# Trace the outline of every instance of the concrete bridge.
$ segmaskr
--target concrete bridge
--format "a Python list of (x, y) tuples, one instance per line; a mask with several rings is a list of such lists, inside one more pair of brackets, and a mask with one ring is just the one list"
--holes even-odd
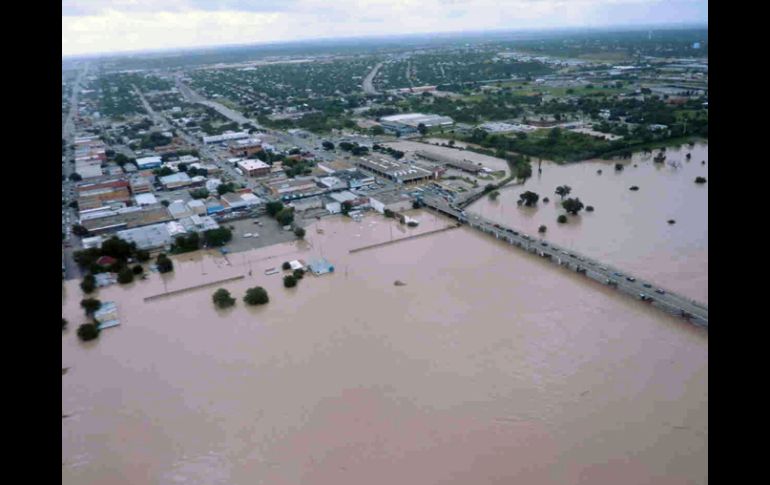
[(427, 197), (423, 200), (427, 207), (517, 247), (546, 259), (567, 269), (579, 273), (604, 285), (610, 286), (636, 299), (640, 299), (670, 314), (684, 318), (697, 326), (708, 328), (708, 310), (706, 305), (664, 289), (652, 283), (635, 277), (609, 265), (546, 241), (539, 240), (516, 230), (501, 225), (474, 214), (469, 214), (439, 198)]

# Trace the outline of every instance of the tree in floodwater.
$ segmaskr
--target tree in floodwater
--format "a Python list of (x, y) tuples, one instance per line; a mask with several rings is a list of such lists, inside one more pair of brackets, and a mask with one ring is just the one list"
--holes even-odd
[(229, 291), (223, 288), (219, 288), (212, 296), (213, 303), (219, 308), (222, 309), (230, 307), (235, 304), (235, 299), (231, 295)]
[(97, 324), (93, 323), (86, 323), (79, 326), (77, 332), (78, 337), (83, 341), (89, 341), (97, 338), (100, 334), (100, 330)]
[(558, 216), (557, 221), (559, 223), (565, 223), (567, 222), (567, 218), (566, 215), (562, 214)]
[(562, 207), (569, 213), (575, 215), (581, 210), (583, 209), (584, 205), (578, 198), (568, 198), (562, 202)]
[(527, 191), (519, 195), (520, 200), (524, 205), (529, 207), (534, 206), (538, 202), (539, 198), (538, 194), (531, 191)]
[(269, 302), (269, 298), (266, 290), (262, 287), (257, 287), (251, 288), (246, 291), (246, 295), (244, 297), (244, 302), (250, 305), (258, 305), (265, 304)]
[(564, 186), (558, 186), (555, 191), (556, 194), (560, 196), (562, 200), (563, 200), (565, 196), (569, 194), (571, 191), (571, 187), (570, 187), (566, 185), (562, 185)]
[(85, 310), (86, 314), (91, 315), (101, 307), (101, 301), (97, 299), (92, 298), (88, 298), (82, 300), (80, 304), (83, 309)]

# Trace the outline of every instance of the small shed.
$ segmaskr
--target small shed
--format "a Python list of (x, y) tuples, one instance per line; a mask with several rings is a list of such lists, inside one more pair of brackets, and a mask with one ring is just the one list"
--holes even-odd
[(308, 267), (315, 275), (320, 275), (332, 272), (334, 272), (334, 266), (324, 258), (321, 258), (310, 263)]

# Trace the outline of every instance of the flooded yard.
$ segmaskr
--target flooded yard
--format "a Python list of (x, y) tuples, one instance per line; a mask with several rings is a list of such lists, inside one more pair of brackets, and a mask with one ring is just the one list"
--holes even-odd
[[(117, 303), (122, 325), (104, 331), (96, 342), (80, 343), (74, 333), (84, 319), (77, 280), (65, 282), (62, 313), (71, 323), (62, 342), (62, 408), (62, 476), (62, 484), (273, 484), (512, 483), (541, 484), (687, 484), (708, 482), (708, 333), (644, 305), (465, 227), (353, 253), (353, 249), (446, 227), (453, 222), (422, 211), (409, 211), (421, 224), (412, 229), (377, 214), (357, 222), (338, 215), (307, 226), (307, 238), (226, 256), (201, 252), (176, 257), (172, 275), (151, 274), (146, 281), (98, 290), (96, 298)], [(283, 288), (280, 275), (265, 276), (264, 270), (290, 259), (310, 260), (320, 257), (330, 260), (336, 271), (320, 277), (306, 276), (294, 289)], [(240, 275), (245, 278), (223, 284), (238, 301), (234, 308), (217, 311), (210, 300), (216, 286), (145, 302), (147, 296)], [(241, 299), (247, 287), (265, 286), (271, 301), (262, 307), (246, 307)]]

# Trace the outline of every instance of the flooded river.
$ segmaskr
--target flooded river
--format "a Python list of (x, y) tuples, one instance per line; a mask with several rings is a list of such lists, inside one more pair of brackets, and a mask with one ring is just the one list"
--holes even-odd
[[(540, 225), (547, 225), (546, 239), (581, 252), (702, 302), (708, 303), (708, 183), (700, 185), (693, 182), (697, 176), (708, 178), (708, 144), (697, 144), (693, 147), (667, 148), (665, 164), (652, 162), (653, 154), (635, 153), (631, 159), (620, 161), (625, 167), (621, 172), (614, 169), (615, 161), (591, 161), (562, 165), (542, 162), (542, 174), (537, 174), (537, 163), (533, 163), (533, 177), (523, 185), (502, 189), (496, 202), (484, 197), (468, 209), (536, 236)], [(557, 224), (557, 216), (564, 213), (559, 196), (554, 193), (556, 187), (567, 184), (572, 190), (568, 197), (578, 197), (583, 203), (595, 207), (594, 213), (583, 211), (577, 216), (570, 216), (568, 224)], [(538, 193), (541, 200), (535, 208), (519, 207), (516, 203), (521, 193), (528, 190)], [(638, 186), (638, 191), (629, 190), (631, 186)], [(541, 202), (544, 197), (551, 199), (548, 203)], [(690, 162), (685, 156), (691, 152)]]
[[(708, 434), (708, 332), (465, 227), (350, 254), (350, 249), (451, 225), (450, 221), (417, 210), (420, 226), (412, 230), (376, 214), (355, 222), (335, 215), (308, 227), (306, 240), (231, 255), (197, 254), (175, 257), (175, 273), (164, 278), (156, 273), (127, 287), (114, 286), (97, 291), (100, 300), (117, 302), (122, 325), (103, 331), (98, 341), (82, 344), (74, 333), (83, 318), (77, 281), (65, 282), (62, 313), (72, 324), (63, 335), (62, 366), (71, 368), (62, 378), (62, 424), (62, 484), (334, 484), (451, 483), (592, 484), (707, 484)], [(336, 266), (333, 274), (305, 277), (294, 289), (283, 289), (280, 275), (265, 276), (263, 271), (293, 257), (310, 261), (321, 254)], [(210, 302), (216, 286), (144, 302), (147, 296), (240, 275), (246, 278), (223, 285), (239, 300), (234, 308), (220, 312)], [(241, 299), (247, 287), (265, 286), (271, 303), (259, 308), (246, 308)]]

